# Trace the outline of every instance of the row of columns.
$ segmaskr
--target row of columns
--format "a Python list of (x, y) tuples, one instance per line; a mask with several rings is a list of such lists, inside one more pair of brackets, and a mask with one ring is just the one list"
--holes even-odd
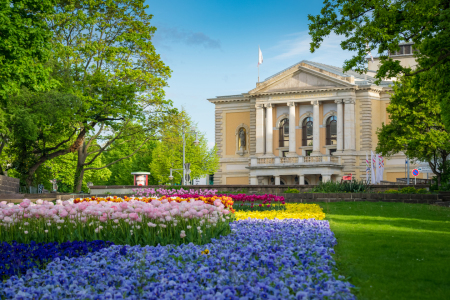
[[(338, 152), (347, 151), (352, 151), (356, 149), (355, 133), (355, 99), (341, 99), (334, 102), (337, 104), (337, 143), (336, 148)], [(256, 154), (268, 157), (273, 157), (273, 104), (268, 103), (266, 104), (256, 104)], [(311, 155), (321, 155), (320, 150), (320, 100), (315, 100), (310, 102), (313, 106), (313, 151)], [(295, 101), (287, 103), (289, 110), (289, 154), (296, 157), (296, 136), (295, 132), (296, 124), (295, 122), (296, 118)], [(345, 105), (345, 114), (344, 111), (344, 103)]]

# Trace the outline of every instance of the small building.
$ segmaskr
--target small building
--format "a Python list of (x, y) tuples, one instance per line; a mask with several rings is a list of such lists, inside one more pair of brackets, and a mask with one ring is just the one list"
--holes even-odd
[[(390, 98), (392, 81), (382, 81), (379, 85), (375, 84), (374, 71), (362, 75), (352, 71), (344, 72), (341, 68), (310, 61), (302, 61), (256, 84), (256, 88), (238, 95), (220, 96), (207, 100), (215, 105), (215, 140), (220, 158), (220, 169), (214, 174), (214, 184), (230, 185), (239, 184), (316, 184), (321, 181), (340, 181), (344, 175), (352, 174), (355, 179), (363, 179), (366, 175), (366, 153), (370, 156), (371, 150), (375, 150), (377, 143), (376, 131), (382, 124), (390, 121), (386, 111)], [(405, 155), (399, 154), (385, 160), (384, 180), (395, 182), (397, 178), (405, 178)], [(412, 56), (412, 46), (409, 52), (402, 52), (399, 59), (405, 56), (408, 64)], [(370, 66), (377, 70), (377, 60)]]

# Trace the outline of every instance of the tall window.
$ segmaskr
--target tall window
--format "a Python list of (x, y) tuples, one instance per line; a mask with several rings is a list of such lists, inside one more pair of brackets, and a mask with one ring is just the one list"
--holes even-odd
[(337, 144), (337, 121), (336, 116), (332, 116), (328, 118), (326, 124), (326, 145), (333, 145)]
[(313, 138), (313, 121), (312, 117), (308, 117), (303, 120), (302, 129), (302, 145), (305, 146), (312, 144)]
[(288, 147), (289, 145), (289, 120), (290, 119), (286, 118), (282, 120), (281, 120), (279, 128), (279, 147)]

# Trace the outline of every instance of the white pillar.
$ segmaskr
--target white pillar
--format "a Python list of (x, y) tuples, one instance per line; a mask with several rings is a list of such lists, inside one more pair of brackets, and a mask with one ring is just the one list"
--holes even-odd
[(305, 183), (305, 179), (304, 175), (299, 175), (299, 183), (300, 185), (304, 185)]
[(348, 151), (352, 151), (356, 150), (355, 143), (356, 145), (355, 138), (355, 100), (353, 99), (346, 99), (345, 101), (344, 99), (345, 107), (344, 133), (344, 150)]
[(341, 100), (336, 100), (335, 103), (337, 103), (337, 152), (342, 152), (343, 150), (343, 145), (344, 135), (343, 128), (344, 130), (343, 124), (344, 126), (343, 106), (343, 100), (339, 99)]
[(290, 102), (289, 104), (288, 102), (289, 110), (289, 156), (293, 156), (293, 157), (297, 156), (296, 151), (296, 132), (295, 128), (296, 122), (295, 123), (296, 116), (295, 111), (296, 107), (294, 102)]
[(268, 103), (269, 104), (265, 104), (266, 110), (266, 156), (272, 157), (273, 155), (273, 121), (272, 108), (272, 104)]
[(320, 156), (320, 124), (319, 117), (320, 119), (319, 106), (319, 101), (317, 100), (315, 100), (310, 102), (313, 106), (313, 151), (310, 156)]
[(262, 104), (256, 104), (256, 155), (258, 156), (263, 155), (265, 151), (264, 146), (264, 141), (265, 143), (264, 136), (264, 109)]
[(252, 176), (254, 177), (250, 177), (250, 184), (253, 185), (258, 185), (258, 181), (256, 176)]
[(323, 183), (331, 181), (331, 175), (328, 175), (322, 174), (322, 181)]
[(280, 176), (274, 176), (275, 178), (275, 185), (280, 185)]

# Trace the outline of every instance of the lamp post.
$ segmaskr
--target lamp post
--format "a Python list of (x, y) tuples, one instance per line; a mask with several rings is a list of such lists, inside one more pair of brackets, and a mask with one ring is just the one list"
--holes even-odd
[(186, 133), (189, 134), (195, 134), (196, 138), (194, 142), (193, 143), (194, 145), (198, 145), (199, 144), (198, 137), (198, 133), (199, 132), (195, 131), (195, 127), (191, 127), (191, 131), (186, 131), (186, 126), (183, 126), (183, 130), (182, 134), (183, 140), (183, 172), (182, 185), (186, 185), (185, 178), (186, 174), (185, 161), (185, 153), (186, 141), (185, 137)]
[(179, 174), (177, 171), (179, 170), (183, 170), (181, 169), (176, 169), (170, 168), (170, 174), (168, 178), (172, 181), (174, 178), (172, 172), (173, 171), (177, 172)]

